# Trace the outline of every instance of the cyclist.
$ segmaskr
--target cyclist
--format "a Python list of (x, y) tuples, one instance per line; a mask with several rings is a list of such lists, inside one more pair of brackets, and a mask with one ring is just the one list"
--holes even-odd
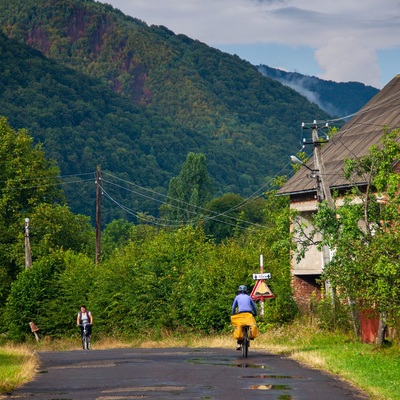
[[(235, 298), (232, 305), (232, 315), (244, 313), (248, 313), (251, 314), (242, 316), (249, 320), (249, 325), (257, 325), (253, 316), (257, 316), (257, 309), (255, 304), (251, 297), (247, 293), (247, 287), (244, 285), (240, 285), (238, 289), (238, 293)], [(241, 349), (242, 340), (237, 340), (237, 350)], [(236, 327), (238, 325), (232, 320), (232, 321)]]
[(91, 337), (91, 334), (93, 322), (93, 318), (92, 313), (88, 310), (87, 309), (85, 305), (81, 305), (80, 311), (77, 316), (77, 325), (80, 326), (81, 330), (81, 337), (83, 334), (83, 325), (85, 324), (89, 324), (88, 329), (89, 337)]

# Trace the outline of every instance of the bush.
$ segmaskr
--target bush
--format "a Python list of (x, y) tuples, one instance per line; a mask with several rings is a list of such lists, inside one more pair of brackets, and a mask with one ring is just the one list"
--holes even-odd
[(94, 279), (94, 264), (85, 255), (77, 255), (69, 251), (53, 253), (37, 262), (29, 269), (19, 274), (16, 280), (12, 284), (10, 294), (7, 300), (4, 316), (4, 322), (8, 329), (8, 336), (12, 339), (18, 341), (24, 340), (26, 334), (30, 333), (29, 321), (34, 321), (43, 334), (54, 336), (63, 336), (72, 334), (76, 328), (76, 315), (81, 304), (87, 300), (87, 296)]

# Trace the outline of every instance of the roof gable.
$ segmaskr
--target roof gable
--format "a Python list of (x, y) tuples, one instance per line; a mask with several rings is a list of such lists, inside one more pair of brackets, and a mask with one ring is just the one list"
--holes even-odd
[[(396, 128), (400, 128), (400, 74), (395, 77), (375, 96), (339, 130), (337, 134), (327, 143), (321, 149), (325, 172), (324, 176), (325, 180), (331, 189), (343, 187), (347, 187), (353, 184), (343, 178), (344, 174), (344, 160), (348, 158), (358, 158), (367, 155), (370, 147), (380, 142), (385, 126), (391, 131)], [(298, 194), (306, 192), (315, 192), (317, 185), (316, 180), (309, 177), (310, 172), (306, 167), (302, 167), (293, 177), (288, 180), (278, 192), (279, 195), (290, 194)], [(314, 161), (312, 157), (306, 164), (309, 168), (314, 169)], [(361, 184), (364, 182), (354, 182)]]

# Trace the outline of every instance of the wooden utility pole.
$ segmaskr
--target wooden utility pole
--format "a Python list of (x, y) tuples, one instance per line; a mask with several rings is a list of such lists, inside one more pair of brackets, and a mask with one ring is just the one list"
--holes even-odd
[(96, 244), (95, 257), (95, 261), (96, 267), (100, 263), (101, 251), (101, 170), (100, 166), (97, 166), (96, 171)]

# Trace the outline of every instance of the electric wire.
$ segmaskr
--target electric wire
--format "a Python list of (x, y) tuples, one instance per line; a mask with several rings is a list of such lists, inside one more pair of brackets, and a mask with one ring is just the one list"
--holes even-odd
[[(116, 200), (101, 186), (102, 191), (112, 202), (125, 211), (130, 214), (148, 222), (164, 227), (169, 226), (178, 227), (176, 226), (181, 226), (188, 223), (195, 223), (196, 219), (188, 221), (176, 222), (171, 221), (160, 218), (157, 218), (153, 216), (149, 219), (141, 216), (140, 214), (125, 206), (120, 203)], [(239, 227), (244, 229), (245, 227), (225, 221), (214, 218), (211, 219), (215, 220), (221, 223), (235, 227)], [(183, 210), (187, 212), (195, 214), (196, 216), (200, 216), (196, 212), (171, 205), (173, 206), (171, 207)], [(246, 222), (251, 225), (260, 227), (264, 228), (265, 226), (245, 221), (237, 219), (240, 222)], [(154, 221), (164, 221), (162, 222), (156, 222)], [(201, 220), (204, 220), (203, 216)]]
[[(102, 180), (102, 182), (105, 182), (117, 187), (139, 195), (140, 196), (147, 198), (176, 209), (186, 212), (190, 214), (194, 214), (197, 218), (201, 218), (203, 221), (208, 220), (214, 220), (218, 222), (225, 223), (232, 226), (237, 226), (237, 224), (232, 224), (226, 221), (220, 220), (218, 218), (221, 214), (215, 212), (207, 209), (203, 207), (194, 205), (177, 199), (173, 199), (174, 201), (198, 210), (216, 214), (212, 216), (207, 216), (200, 214), (196, 211), (187, 208), (183, 208), (179, 206), (155, 198), (144, 194), (132, 189), (129, 189), (123, 186), (114, 183), (107, 180)], [(231, 216), (225, 216), (240, 223), (246, 224), (254, 226), (264, 227), (264, 225), (257, 224), (252, 222)], [(146, 188), (138, 186), (142, 189), (151, 191), (151, 192), (167, 198), (172, 199), (173, 198), (170, 197)], [(185, 223), (192, 223), (196, 220), (182, 221)], [(175, 225), (182, 225), (182, 223), (179, 223)], [(104, 190), (103, 186), (101, 190)], [(159, 217), (158, 220), (162, 220)], [(133, 184), (137, 186), (139, 185)]]
[[(363, 108), (357, 112), (346, 116), (328, 120), (314, 121), (318, 124), (322, 124), (323, 125), (342, 120), (348, 119), (353, 117), (360, 116), (370, 113), (371, 111), (378, 110), (384, 107), (388, 107), (388, 110), (382, 110), (382, 112), (372, 117), (365, 121), (352, 123), (347, 129), (340, 129), (340, 135), (334, 135), (331, 139), (332, 144), (339, 142), (348, 152), (350, 154), (355, 158), (360, 157), (355, 152), (346, 145), (342, 138), (346, 133), (350, 131), (356, 127), (364, 126), (371, 127), (377, 127), (382, 128), (381, 124), (377, 124), (371, 123), (375, 120), (382, 117), (386, 114), (391, 113), (395, 110), (400, 108), (400, 104), (394, 106), (390, 106), (393, 101), (398, 99), (398, 92), (393, 94), (385, 97), (383, 101), (379, 101), (372, 104), (368, 107)], [(324, 175), (337, 176), (341, 176), (344, 172), (343, 167), (341, 171), (334, 174), (328, 174), (324, 173)], [(397, 127), (392, 127), (390, 128), (394, 129)]]
[[(228, 213), (236, 210), (241, 207), (248, 202), (256, 198), (262, 197), (261, 196), (260, 192), (263, 191), (265, 192), (265, 188), (272, 183), (274, 179), (281, 175), (284, 170), (291, 164), (290, 160), (277, 174), (272, 178), (251, 195), (235, 206), (223, 212), (219, 213), (202, 207), (197, 206), (195, 207), (208, 213), (215, 214), (214, 216), (206, 217), (204, 219), (215, 219), (216, 217), (223, 216), (245, 223), (254, 224), (254, 223), (233, 217), (227, 215)], [(156, 192), (153, 190), (145, 188), (133, 183), (117, 177), (111, 174), (107, 174), (126, 183), (131, 184), (144, 190), (149, 191), (156, 194), (168, 199), (193, 207), (193, 205), (177, 199), (174, 199), (169, 196)], [(170, 203), (161, 202), (165, 204), (171, 205)], [(300, 150), (295, 154), (297, 154), (302, 150)]]
[[(356, 112), (343, 117), (339, 117), (334, 119), (326, 120), (322, 120), (316, 121), (316, 122), (324, 124), (334, 122), (351, 118), (362, 115), (383, 107), (391, 103), (392, 100), (394, 100), (398, 99), (398, 93), (394, 93), (394, 94), (385, 97), (383, 102), (379, 102), (379, 101), (373, 104), (372, 104), (368, 107), (364, 107), (358, 111)], [(374, 119), (383, 115), (384, 114), (381, 114), (373, 118)], [(392, 108), (391, 107), (390, 111), (394, 109)], [(396, 108), (398, 107), (400, 106), (396, 106)], [(375, 125), (378, 126), (380, 125)]]
[[(80, 179), (78, 180), (71, 181), (65, 182), (61, 181), (59, 182), (44, 184), (27, 186), (17, 187), (5, 187), (0, 190), (4, 192), (9, 191), (27, 190), (41, 188), (45, 187), (60, 186), (69, 185), (69, 184), (86, 182), (91, 181), (93, 180), (91, 179)], [(29, 180), (37, 180), (37, 178), (33, 178)], [(13, 181), (18, 182), (18, 179)], [(1, 182), (7, 182), (5, 181), (0, 181)], [(47, 179), (51, 179), (53, 178), (49, 178)], [(23, 180), (20, 181), (24, 181), (24, 178)]]
[[(276, 178), (282, 174), (285, 169), (291, 164), (290, 160), (288, 163), (267, 182), (237, 205), (223, 212), (219, 213), (202, 207), (197, 206), (195, 207), (199, 209), (215, 215), (210, 217), (206, 217), (206, 219), (213, 219), (219, 216), (225, 216), (231, 218), (235, 220), (240, 220), (234, 217), (227, 216), (228, 213), (236, 210), (241, 207), (248, 202), (254, 199), (261, 197), (260, 192), (265, 192), (265, 188), (273, 182)], [(111, 176), (124, 182), (135, 186), (142, 189), (161, 196), (168, 199), (193, 207), (193, 205), (185, 202), (181, 200), (175, 199), (167, 195), (162, 194), (150, 189), (145, 188), (131, 182), (125, 180), (109, 173), (104, 174)], [(253, 223), (246, 221), (241, 220), (239, 221), (246, 223), (253, 224)], [(170, 205), (169, 203), (162, 202), (162, 203)], [(300, 150), (295, 154), (297, 154), (302, 150)]]

